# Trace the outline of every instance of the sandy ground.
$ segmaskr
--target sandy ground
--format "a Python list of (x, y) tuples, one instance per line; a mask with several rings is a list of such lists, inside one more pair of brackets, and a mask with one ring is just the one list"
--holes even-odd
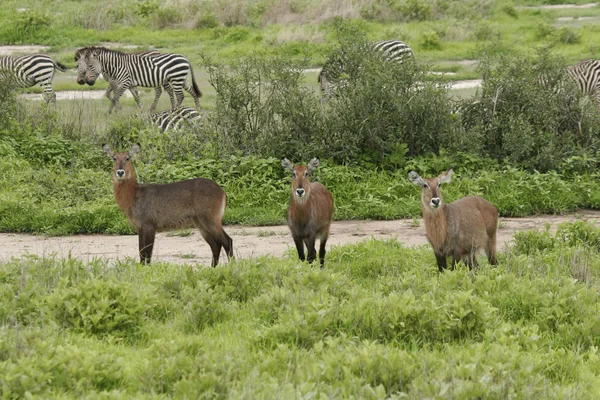
[[(58, 101), (63, 100), (100, 100), (105, 98), (105, 90), (87, 90), (83, 91), (71, 90), (66, 91), (56, 91), (57, 99)], [(481, 79), (476, 79), (472, 80), (464, 80), (452, 82), (451, 89), (464, 89), (477, 87), (482, 83)], [(42, 93), (23, 93), (18, 95), (21, 99), (36, 101), (42, 101)], [(125, 98), (133, 98), (130, 92), (127, 91), (121, 96)]]
[[(105, 90), (68, 90), (66, 91), (56, 91), (56, 100), (94, 100), (105, 99)], [(41, 93), (23, 93), (18, 96), (26, 100), (39, 101), (43, 100)], [(133, 97), (129, 91), (127, 91), (120, 97), (127, 98), (131, 98)]]
[[(7, 260), (13, 257), (32, 255), (39, 257), (57, 256), (61, 258), (69, 256), (87, 261), (100, 258), (112, 261), (138, 257), (137, 249), (138, 245), (137, 236), (82, 235), (65, 237), (50, 237), (14, 234), (0, 234), (0, 261)], [(427, 245), (422, 220), (405, 219), (386, 221), (341, 221), (333, 222), (328, 247), (354, 243), (370, 238), (385, 239), (395, 239), (409, 246)], [(295, 255), (295, 249), (287, 226), (248, 227), (244, 226), (225, 226), (226, 230), (233, 240), (236, 258), (252, 258), (270, 254), (279, 258), (288, 251)], [(198, 232), (195, 231), (185, 237), (175, 233), (162, 233), (157, 235), (152, 260), (180, 264), (210, 264), (211, 254), (209, 247)], [(560, 216), (543, 215), (525, 218), (502, 218), (498, 236), (499, 251), (504, 250), (516, 231), (532, 229), (543, 229), (548, 223), (554, 231), (558, 224), (567, 221), (588, 220), (600, 225), (600, 211), (587, 210)], [(227, 260), (222, 253), (222, 260)]]
[(559, 4), (551, 5), (529, 6), (517, 6), (514, 8), (521, 9), (577, 9), (587, 9), (596, 7), (598, 3), (587, 3), (585, 4)]
[(0, 46), (0, 56), (13, 55), (18, 55), (38, 53), (44, 53), (48, 52), (50, 48), (49, 46), (33, 45), (7, 45), (5, 46)]

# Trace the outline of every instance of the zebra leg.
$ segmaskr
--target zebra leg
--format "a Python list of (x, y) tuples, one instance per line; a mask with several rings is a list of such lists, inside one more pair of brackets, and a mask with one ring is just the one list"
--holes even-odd
[(176, 101), (175, 96), (174, 89), (167, 81), (164, 86), (166, 90), (169, 95), (171, 102), (171, 108), (174, 109), (178, 106), (176, 106)]
[(105, 97), (112, 101), (112, 99), (111, 95), (113, 91), (112, 83), (110, 81), (105, 93)]
[(128, 89), (134, 98), (138, 107), (141, 107), (140, 97), (139, 93), (136, 88), (137, 87), (131, 87)]
[(184, 89), (192, 96), (195, 103), (196, 109), (200, 109), (202, 108), (200, 104), (199, 97), (198, 97), (193, 89), (193, 87), (186, 81)]
[(114, 93), (114, 95), (111, 101), (111, 104), (108, 111), (109, 115), (111, 113), (114, 107), (116, 107), (121, 110), (121, 106), (119, 102), (119, 99), (123, 94), (126, 89), (126, 87), (122, 86), (115, 86), (117, 87), (113, 87)]
[(56, 105), (56, 95), (53, 91), (51, 85), (47, 85), (43, 84), (45, 85), (41, 85), (44, 91), (42, 97), (46, 104), (47, 105), (51, 104), (54, 108)]
[(182, 104), (184, 98), (183, 89), (182, 85), (178, 84), (173, 86), (172, 90), (176, 98), (176, 103), (173, 107), (173, 109), (177, 108), (178, 107)]
[(160, 96), (161, 96), (162, 92), (162, 88), (160, 86), (156, 86), (158, 87), (155, 87), (155, 98), (153, 103), (150, 108), (149, 112), (154, 112), (158, 104)]

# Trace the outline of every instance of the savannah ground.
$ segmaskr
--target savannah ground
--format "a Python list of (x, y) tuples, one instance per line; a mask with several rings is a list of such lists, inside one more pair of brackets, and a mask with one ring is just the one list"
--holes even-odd
[[(0, 9), (1, 45), (46, 45), (48, 52), (72, 67), (75, 48), (104, 44), (128, 51), (154, 49), (184, 53), (192, 62), (202, 90), (205, 122), (200, 128), (162, 135), (135, 114), (143, 115), (131, 98), (122, 98), (123, 111), (107, 116), (108, 100), (82, 97), (59, 100), (55, 111), (25, 97), (39, 94), (39, 87), (14, 93), (0, 87), (0, 333), (0, 393), (3, 398), (469, 398), (595, 399), (600, 391), (600, 302), (600, 229), (596, 228), (600, 206), (600, 121), (591, 102), (537, 85), (538, 76), (560, 77), (564, 66), (597, 55), (599, 6), (544, 8), (545, 2), (462, 1), (213, 1), (10, 1)], [(208, 247), (195, 230), (177, 231), (158, 235), (152, 266), (137, 263), (137, 238), (112, 198), (111, 161), (100, 151), (104, 142), (123, 150), (138, 141), (143, 150), (134, 162), (139, 181), (160, 183), (201, 176), (216, 180), (229, 194), (224, 228), (233, 237), (236, 260), (207, 269)], [(448, 168), (455, 168), (455, 180), (442, 189), (447, 202), (473, 193), (489, 199), (501, 213), (499, 266), (492, 268), (484, 260), (473, 273), (463, 266), (439, 275), (431, 249), (425, 243), (417, 188), (406, 180), (410, 169), (431, 177)], [(325, 270), (298, 261), (285, 221), (290, 175), (280, 168), (280, 157), (305, 162), (317, 154), (322, 162), (314, 177), (332, 190), (336, 206)], [(316, 81), (319, 65), (343, 43), (351, 57), (363, 58), (359, 75), (329, 104), (322, 104)], [(413, 47), (418, 64), (416, 71), (376, 63), (361, 55), (361, 40), (403, 39)], [(55, 90), (95, 92), (107, 88), (101, 79), (94, 88), (76, 85), (73, 70), (55, 77)], [(446, 82), (483, 77), (488, 77), (482, 88), (451, 90)], [(147, 107), (154, 93), (142, 88), (142, 104)], [(164, 94), (158, 110), (169, 108)]]
[[(104, 260), (112, 263), (126, 260), (136, 262), (139, 257), (137, 246), (137, 236), (129, 235), (37, 236), (3, 232), (0, 236), (0, 261), (7, 261), (12, 257), (24, 256), (43, 259), (49, 257), (72, 258), (88, 262), (95, 260)], [(369, 239), (382, 240), (395, 240), (407, 247), (427, 245), (423, 221), (419, 218), (383, 221), (336, 221), (332, 223), (330, 237), (328, 241), (329, 247), (348, 245)], [(294, 258), (297, 254), (288, 227), (284, 225), (262, 226), (250, 226), (233, 225), (225, 227), (226, 231), (234, 240), (234, 256), (240, 259), (255, 259), (263, 256), (286, 257)], [(209, 248), (198, 231), (190, 229), (157, 234), (153, 255), (154, 262), (187, 265), (193, 265), (203, 267), (211, 263), (212, 255)], [(501, 217), (497, 239), (499, 252), (509, 248), (516, 232), (531, 230), (555, 232), (560, 224), (578, 221), (599, 224), (600, 212), (592, 210), (580, 210), (579, 212), (562, 215), (544, 215), (516, 218)], [(221, 263), (227, 262), (226, 255), (222, 253)]]

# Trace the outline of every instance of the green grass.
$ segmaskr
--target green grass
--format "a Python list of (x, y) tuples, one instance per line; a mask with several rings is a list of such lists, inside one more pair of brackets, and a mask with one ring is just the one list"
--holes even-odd
[[(489, 160), (467, 157), (471, 164), (465, 163), (465, 155), (414, 158), (398, 170), (371, 169), (367, 167), (334, 165), (324, 160), (314, 178), (327, 186), (335, 199), (334, 219), (381, 219), (410, 218), (420, 215), (419, 189), (408, 181), (407, 172), (414, 168), (426, 176), (433, 175), (454, 165), (457, 172), (454, 182), (444, 188), (444, 200), (452, 201), (468, 194), (482, 195), (493, 203), (503, 216), (522, 216), (540, 213), (561, 213), (581, 208), (600, 208), (600, 191), (595, 184), (599, 177), (597, 172), (577, 174), (537, 173), (495, 164)], [(0, 169), (5, 172), (0, 176), (0, 231), (61, 235), (81, 233), (132, 233), (128, 222), (114, 202), (111, 181), (112, 166), (98, 145), (83, 136), (75, 142), (59, 136), (38, 136), (19, 143), (12, 138), (0, 139)], [(174, 155), (164, 145), (164, 139), (153, 133), (146, 137), (142, 130), (143, 153), (135, 163), (139, 182), (162, 183), (202, 176), (213, 179), (223, 187), (229, 196), (224, 222), (232, 224), (270, 225), (284, 223), (289, 197), (290, 177), (282, 170), (278, 158), (234, 157), (221, 159), (189, 158), (184, 142), (176, 143), (184, 157), (177, 159), (166, 159)]]
[[(381, 398), (403, 396), (410, 398), (555, 398), (594, 399), (600, 388), (599, 325), (597, 316), (600, 269), (597, 247), (563, 242), (541, 253), (523, 251), (535, 240), (518, 238), (516, 246), (500, 256), (500, 265), (494, 269), (485, 264), (473, 274), (464, 267), (439, 275), (430, 248), (411, 250), (394, 241), (369, 240), (356, 245), (331, 248), (323, 271), (294, 259), (258, 258), (202, 270), (165, 264), (148, 267), (124, 261), (112, 266), (99, 261), (86, 264), (73, 260), (23, 258), (1, 263), (0, 356), (0, 392), (7, 399), (28, 396), (72, 398), (102, 395), (117, 398), (154, 396), (200, 398), (288, 398), (292, 397)], [(574, 234), (582, 229), (567, 226), (563, 229)]]
[[(322, 66), (327, 49), (336, 44), (336, 37), (330, 20), (314, 21), (300, 18), (293, 24), (266, 21), (262, 22), (247, 20), (231, 26), (222, 20), (212, 27), (193, 28), (195, 18), (211, 12), (200, 12), (197, 4), (191, 1), (178, 7), (166, 4), (164, 8), (173, 8), (184, 19), (158, 29), (154, 22), (158, 14), (147, 17), (142, 5), (152, 1), (130, 2), (113, 0), (106, 8), (98, 10), (90, 1), (75, 2), (25, 1), (9, 0), (0, 12), (1, 44), (46, 44), (52, 47), (51, 52), (61, 61), (74, 66), (73, 53), (77, 47), (113, 42), (138, 46), (139, 51), (152, 48), (186, 54), (199, 69), (201, 54), (208, 54), (218, 62), (231, 63), (260, 49), (277, 49), (291, 58), (300, 59), (309, 56), (311, 66)], [(458, 74), (455, 79), (473, 78), (473, 72), (458, 61), (475, 58), (481, 41), (500, 38), (506, 51), (530, 52), (531, 47), (552, 43), (556, 52), (563, 55), (571, 63), (597, 55), (598, 49), (596, 44), (600, 39), (595, 20), (567, 22), (556, 21), (560, 17), (600, 17), (600, 7), (587, 9), (537, 10), (516, 9), (509, 3), (495, 1), (477, 18), (461, 20), (448, 15), (441, 18), (423, 21), (383, 22), (376, 19), (361, 19), (358, 23), (371, 39), (398, 38), (411, 44), (418, 61), (439, 66), (441, 71), (450, 69)], [(262, 15), (273, 5), (266, 2), (230, 1), (223, 3), (233, 10), (238, 5), (262, 4), (257, 15)], [(560, 41), (560, 26), (569, 29), (579, 37), (577, 42), (566, 44)], [(439, 38), (439, 48), (431, 48), (426, 39), (433, 34)], [(547, 34), (540, 36), (540, 25), (549, 27)], [(26, 20), (34, 29), (23, 28)], [(312, 6), (306, 5), (299, 10)]]

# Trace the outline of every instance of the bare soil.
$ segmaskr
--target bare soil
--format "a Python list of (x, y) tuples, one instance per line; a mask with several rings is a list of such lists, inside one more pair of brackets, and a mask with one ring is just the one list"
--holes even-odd
[[(136, 235), (117, 236), (103, 235), (81, 235), (65, 237), (51, 237), (15, 234), (0, 234), (0, 261), (16, 257), (30, 256), (45, 257), (56, 256), (60, 258), (72, 257), (86, 261), (99, 258), (111, 261), (122, 260), (129, 258), (138, 259), (138, 240)], [(339, 221), (333, 222), (328, 247), (355, 243), (369, 238), (386, 239), (395, 239), (409, 246), (427, 245), (422, 219), (403, 219), (401, 220), (379, 221), (366, 220), (360, 221)], [(287, 253), (296, 256), (296, 251), (287, 226), (250, 227), (246, 226), (225, 226), (226, 230), (233, 240), (236, 259), (253, 258), (268, 255), (280, 257)], [(198, 264), (209, 265), (211, 258), (210, 248), (197, 231), (181, 231), (157, 234), (152, 261), (180, 264)], [(580, 220), (588, 220), (600, 226), (600, 211), (583, 210), (572, 214), (556, 216), (550, 215), (542, 215), (524, 218), (501, 218), (498, 234), (498, 250), (503, 251), (510, 242), (517, 231), (545, 228), (547, 223), (553, 231), (561, 222)], [(223, 252), (222, 260), (226, 262)]]
[[(105, 90), (68, 90), (64, 91), (55, 91), (57, 100), (98, 100), (105, 99)], [(39, 101), (43, 100), (41, 93), (23, 93), (18, 96), (26, 100)], [(131, 98), (133, 97), (129, 91), (127, 91), (121, 96), (124, 98)]]
[(559, 4), (549, 5), (527, 6), (517, 6), (514, 8), (521, 9), (544, 9), (548, 10), (557, 9), (587, 9), (596, 7), (598, 3), (587, 3), (585, 4)]
[(13, 55), (29, 54), (38, 53), (44, 53), (50, 50), (50, 46), (32, 45), (7, 45), (5, 46), (0, 46), (0, 56)]

